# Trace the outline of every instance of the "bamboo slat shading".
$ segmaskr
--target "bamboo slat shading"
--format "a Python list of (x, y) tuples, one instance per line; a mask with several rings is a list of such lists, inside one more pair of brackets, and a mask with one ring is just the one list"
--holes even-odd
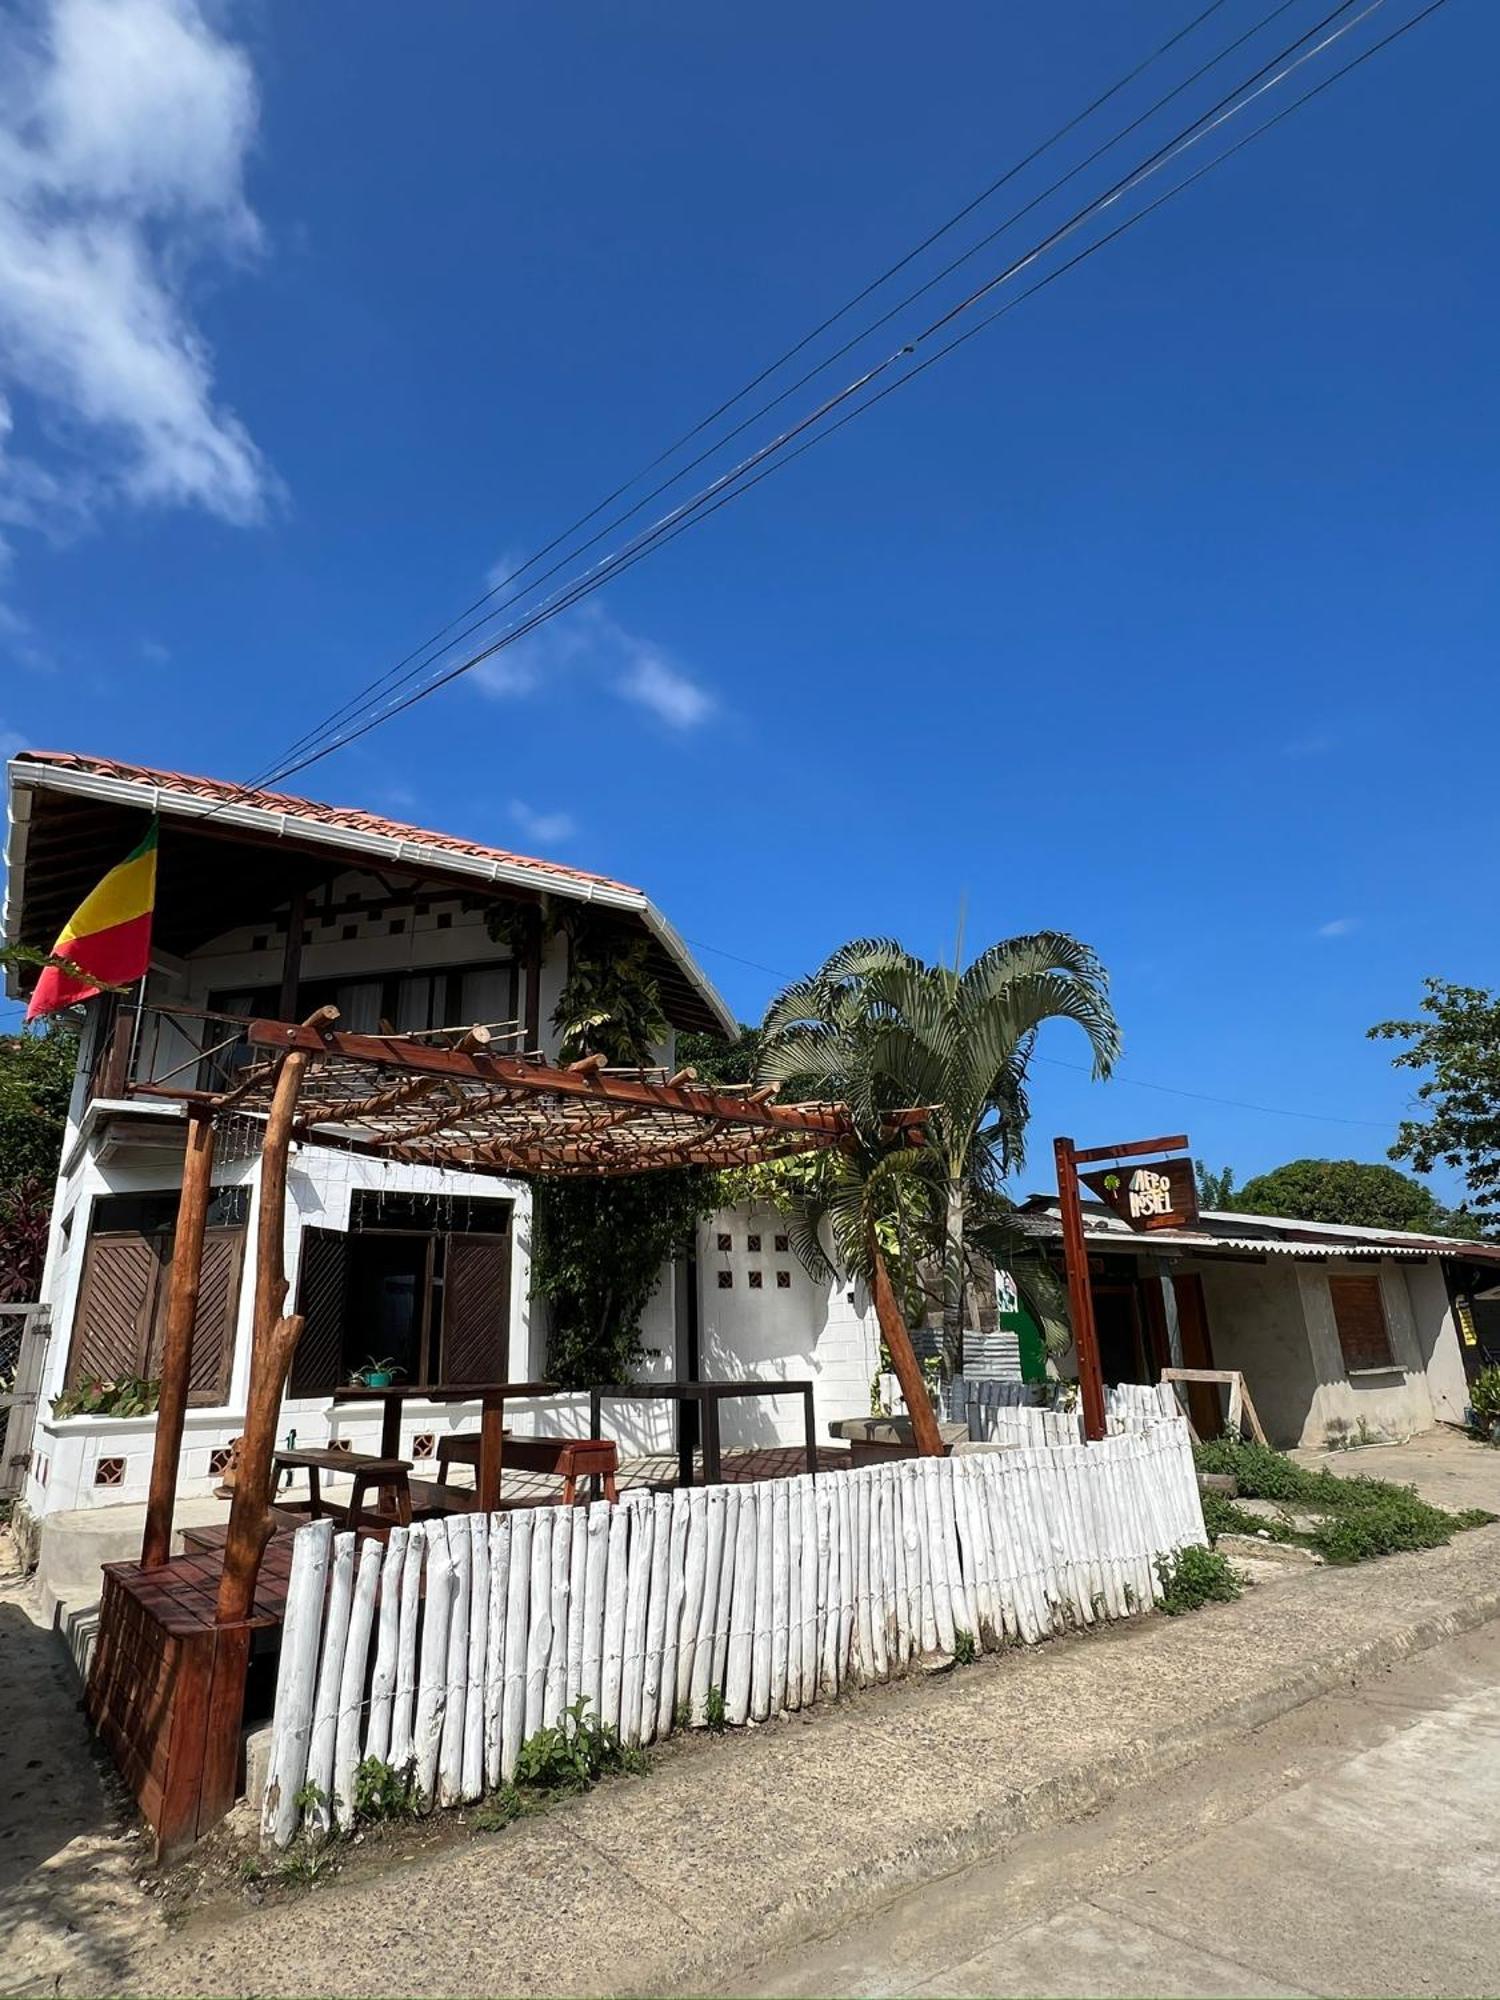
[[(491, 1050), (476, 1033), (464, 1044), (445, 1046), (275, 1022), (248, 1025), (246, 1041), (260, 1057), (297, 1052), (308, 1058), (296, 1134), (395, 1160), (457, 1169), (596, 1176), (684, 1166), (728, 1168), (849, 1144), (855, 1134), (847, 1108), (833, 1104), (779, 1104), (764, 1092), (704, 1086), (678, 1072), (606, 1069), (594, 1059), (568, 1068)], [(269, 1110), (277, 1065), (267, 1063), (234, 1086), (234, 1109), (249, 1117)], [(897, 1114), (895, 1138), (919, 1144), (924, 1113)]]

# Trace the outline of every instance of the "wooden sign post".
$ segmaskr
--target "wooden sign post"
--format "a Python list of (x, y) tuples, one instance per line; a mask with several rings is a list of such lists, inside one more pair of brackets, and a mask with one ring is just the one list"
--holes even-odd
[(1094, 1441), (1106, 1436), (1104, 1385), (1097, 1338), (1080, 1193), (1081, 1180), (1137, 1231), (1188, 1226), (1197, 1218), (1196, 1183), (1191, 1159), (1158, 1160), (1132, 1167), (1110, 1166), (1107, 1170), (1080, 1176), (1080, 1164), (1141, 1159), (1148, 1155), (1186, 1151), (1189, 1142), (1185, 1134), (1080, 1150), (1067, 1137), (1055, 1140), (1060, 1212), (1071, 1318), (1078, 1361), (1080, 1394), (1085, 1440)]

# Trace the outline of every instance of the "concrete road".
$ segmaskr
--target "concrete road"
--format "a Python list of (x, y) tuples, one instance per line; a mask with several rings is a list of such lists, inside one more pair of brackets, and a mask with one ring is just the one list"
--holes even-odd
[(743, 1974), (723, 1990), (758, 1995), (1259, 1995), (1500, 1994), (1500, 1626), (1489, 1624), (1343, 1694), (1324, 1697), (1159, 1783), (1121, 1796), (1092, 1820), (1027, 1837), (996, 1858), (901, 1896), (872, 1917)]

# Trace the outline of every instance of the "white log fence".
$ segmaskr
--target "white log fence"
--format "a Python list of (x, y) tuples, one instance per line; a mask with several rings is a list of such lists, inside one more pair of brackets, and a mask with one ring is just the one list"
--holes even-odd
[(702, 1727), (716, 1709), (735, 1727), (905, 1673), (919, 1655), (952, 1652), (963, 1633), (985, 1651), (1148, 1610), (1161, 1594), (1154, 1559), (1206, 1537), (1186, 1424), (1160, 1418), (1086, 1447), (1073, 1439), (765, 1482), (625, 1496), (621, 1503), (463, 1515), (393, 1530), (385, 1547), (315, 1521), (295, 1534), (263, 1814), (264, 1838), (285, 1848), (305, 1820), (313, 1832), (353, 1823), (358, 1764), (370, 1757), (409, 1773), (423, 1805), (471, 1803), (515, 1774), (521, 1744), (580, 1700), (627, 1745), (647, 1744), (682, 1726)]
[[(1071, 1384), (1035, 1384), (956, 1377), (946, 1386), (945, 1413), (950, 1420), (967, 1423), (971, 1440), (1015, 1446), (1058, 1445), (1082, 1440), (1082, 1421)], [(1106, 1385), (1106, 1428), (1112, 1434), (1179, 1417), (1181, 1411), (1170, 1383)], [(1068, 1396), (1072, 1406), (1059, 1408), (1053, 1397)]]

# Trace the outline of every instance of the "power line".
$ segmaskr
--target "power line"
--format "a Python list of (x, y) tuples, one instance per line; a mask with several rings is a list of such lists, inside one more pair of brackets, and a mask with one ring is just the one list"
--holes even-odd
[[(737, 481), (761, 459), (783, 448), (787, 442), (815, 423), (904, 358), (948, 320), (963, 311), (997, 285), (1003, 283), (1079, 227), (1087, 219), (1135, 185), (1205, 133), (1194, 130), (1203, 125), (1208, 132), (1215, 128), (1210, 123), (1242, 92), (1249, 90), (1286, 58), (1348, 11), (1354, 0), (1339, 0), (1339, 4), (1313, 26), (1294, 38), (1266, 62), (1237, 83), (1215, 103), (1189, 121), (1173, 138), (1137, 164), (1101, 195), (1094, 198), (1027, 253), (915, 335), (913, 339), (859, 375), (840, 392), (798, 423), (722, 474), (699, 493), (673, 509), (643, 533), (649, 538), (670, 527), (679, 516), (702, 504), (721, 487)], [(1202, 76), (1262, 30), (1296, 1), (1280, 0), (1276, 6), (1179, 85), (1112, 136), (1085, 159), (923, 285), (910, 294), (848, 342), (721, 437), (716, 444), (684, 466), (537, 577), (527, 587), (494, 606), (446, 644), (419, 661), (391, 685), (384, 699), (390, 703), (398, 689), (414, 680), (440, 656), (474, 634), (585, 553), (616, 528), (627, 522), (694, 468), (801, 387), (935, 285), (1068, 182)], [(292, 770), (304, 769), (315, 759), (303, 757), (300, 762), (290, 762), (327, 732), (321, 724), (294, 743), (264, 782), (275, 782)], [(1355, 19), (1309, 54), (1316, 54), (1376, 10), (1385, 0), (1373, 0)], [(491, 655), (496, 647), (479, 651), (462, 667), (463, 672)], [(534, 627), (528, 622), (519, 633), (505, 635), (503, 643), (511, 643)], [(389, 714), (399, 713), (409, 704), (403, 701), (388, 709)], [(445, 676), (434, 681), (435, 687), (447, 684)], [(352, 741), (365, 730), (339, 740)], [(486, 602), (497, 593), (491, 591), (480, 603)], [(542, 600), (553, 616), (550, 600)], [(352, 704), (356, 714), (363, 703)], [(346, 704), (345, 715), (352, 705)], [(606, 563), (618, 558), (605, 558)]]
[[(939, 317), (914, 340), (870, 368), (804, 418), (677, 507), (621, 549), (571, 581), (498, 638), (369, 719), (276, 773), (278, 782), (359, 739), (578, 602), (689, 527), (694, 526), (910, 381), (1060, 276), (1124, 233), (1446, 4), (1436, 0), (1240, 140), (1013, 299), (969, 327), (792, 450), (784, 448), (913, 352), (917, 345), (1057, 243), (1098, 210), (1117, 201), (1377, 11), (1386, 0), (1372, 0), (1370, 5), (1233, 105), (1221, 98), (1218, 115), (1201, 114), (1177, 137), (1020, 258)], [(748, 477), (757, 465), (778, 453), (784, 454)], [(1346, 0), (1319, 27), (1346, 11)], [(1287, 46), (1294, 49), (1309, 38), (1304, 34)], [(1269, 63), (1253, 74), (1264, 78)]]
[[(360, 707), (391, 679), (445, 638), (503, 590), (508, 589), (538, 563), (571, 538), (643, 479), (664, 464), (753, 392), (789, 362), (949, 233), (1011, 181), (1053, 148), (1166, 55), (1226, 4), (1228, 0), (1213, 1), (1184, 26), (1169, 37), (1081, 110), (1073, 115), (1022, 158), (1008, 168), (935, 229), (805, 334), (773, 361), (765, 366), (738, 390), (723, 401), (607, 495), (523, 562), (503, 580), (493, 586), (436, 632), (362, 689), (284, 752), (283, 757), (295, 754), (327, 729), (336, 726), (351, 710)], [(819, 366), (826, 366), (849, 349), (845, 346)], [(1213, 60), (1218, 61), (1240, 43), (1235, 43)], [(1200, 69), (1187, 83), (1194, 81), (1203, 73)], [(681, 478), (690, 467), (683, 467), (677, 476)], [(1284, 5), (1295, 4), (1295, 0), (1283, 0)], [(1249, 32), (1257, 33), (1263, 22)], [(1159, 109), (1163, 99), (1152, 109)], [(720, 439), (721, 445), (729, 440)]]

